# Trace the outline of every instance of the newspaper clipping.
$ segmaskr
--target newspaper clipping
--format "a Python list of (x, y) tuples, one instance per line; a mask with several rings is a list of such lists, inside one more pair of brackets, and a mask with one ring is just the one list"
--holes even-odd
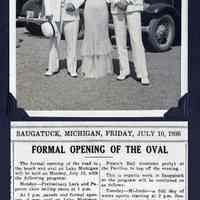
[(187, 122), (49, 122), (11, 122), (11, 200), (114, 200), (118, 199), (125, 200), (188, 200), (188, 179), (187, 175), (188, 165), (188, 126)]

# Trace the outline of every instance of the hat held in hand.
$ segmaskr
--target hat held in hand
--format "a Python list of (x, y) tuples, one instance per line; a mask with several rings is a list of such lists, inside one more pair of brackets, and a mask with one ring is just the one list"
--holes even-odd
[(46, 22), (42, 24), (41, 27), (42, 32), (45, 37), (50, 38), (54, 37), (55, 35), (55, 30), (54, 25), (50, 22)]

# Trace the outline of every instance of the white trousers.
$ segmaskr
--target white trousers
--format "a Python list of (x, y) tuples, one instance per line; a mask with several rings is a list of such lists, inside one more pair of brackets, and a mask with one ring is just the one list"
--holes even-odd
[(148, 74), (147, 69), (146, 60), (144, 48), (142, 40), (142, 35), (141, 16), (141, 12), (137, 11), (139, 12), (134, 12), (122, 15), (113, 14), (113, 18), (115, 30), (116, 40), (119, 57), (120, 65), (120, 73), (129, 74), (130, 72), (128, 56), (127, 43), (127, 26), (129, 32), (130, 40), (132, 48), (132, 55), (135, 68), (136, 74), (138, 78), (148, 78)]
[[(62, 29), (64, 32), (65, 39), (66, 45), (66, 54), (67, 64), (67, 68), (70, 73), (76, 73), (77, 65), (77, 43), (79, 24), (79, 20), (76, 20), (72, 21), (65, 21), (64, 20)], [(50, 41), (49, 57), (48, 70), (52, 72), (57, 72), (59, 69), (60, 49), (60, 44), (61, 34), (62, 34), (60, 30), (60, 23), (58, 22), (56, 22), (56, 28), (59, 29), (55, 32), (57, 32), (56, 37), (51, 38)]]

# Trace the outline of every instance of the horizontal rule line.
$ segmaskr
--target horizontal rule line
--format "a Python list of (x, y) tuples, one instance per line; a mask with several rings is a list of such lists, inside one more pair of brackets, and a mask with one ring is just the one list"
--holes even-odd
[(33, 125), (31, 126), (11, 126), (11, 128), (188, 128), (188, 126), (172, 126), (174, 125), (170, 126), (158, 126), (154, 125), (156, 126), (150, 125), (152, 126), (145, 125), (147, 126), (143, 125), (135, 125), (133, 126), (129, 125), (119, 126), (121, 125), (117, 126), (115, 125), (111, 126), (113, 125), (103, 126), (104, 125), (100, 126), (101, 125), (97, 126), (81, 125), (82, 126), (76, 125), (72, 126), (62, 125), (64, 126), (60, 125), (49, 125), (41, 126)]
[(146, 140), (148, 139), (142, 140), (122, 140), (124, 141), (120, 140), (105, 140), (107, 139), (103, 140), (30, 140), (26, 139), (28, 140), (11, 140), (11, 142), (28, 143), (33, 142), (46, 143), (44, 142), (55, 143), (53, 142), (60, 143), (79, 143), (86, 142), (90, 143), (94, 142), (111, 143), (143, 143), (156, 142), (160, 143), (158, 142), (167, 143), (179, 143), (188, 142), (188, 140), (166, 140), (168, 139), (162, 140)]

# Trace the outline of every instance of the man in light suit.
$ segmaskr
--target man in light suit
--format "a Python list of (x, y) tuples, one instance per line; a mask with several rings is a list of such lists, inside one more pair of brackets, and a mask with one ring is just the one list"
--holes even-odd
[(126, 79), (130, 73), (128, 54), (126, 43), (127, 39), (126, 25), (127, 25), (130, 37), (131, 44), (132, 48), (132, 53), (137, 79), (140, 80), (143, 85), (148, 85), (149, 83), (147, 68), (146, 61), (145, 53), (142, 41), (141, 18), (141, 13), (143, 10), (143, 0), (107, 0), (108, 3), (111, 3), (111, 13), (112, 13), (115, 30), (116, 40), (118, 50), (120, 65), (120, 73), (117, 79), (122, 80)]
[(44, 0), (44, 3), (45, 15), (50, 18), (51, 21), (54, 27), (55, 32), (55, 36), (51, 38), (50, 38), (49, 61), (48, 65), (48, 69), (45, 74), (46, 76), (50, 76), (54, 74), (59, 71), (59, 49), (62, 32), (64, 31), (67, 52), (66, 53), (68, 74), (72, 77), (77, 77), (77, 51), (76, 53), (77, 47), (77, 43), (79, 24), (79, 8), (84, 1), (85, 0)]

